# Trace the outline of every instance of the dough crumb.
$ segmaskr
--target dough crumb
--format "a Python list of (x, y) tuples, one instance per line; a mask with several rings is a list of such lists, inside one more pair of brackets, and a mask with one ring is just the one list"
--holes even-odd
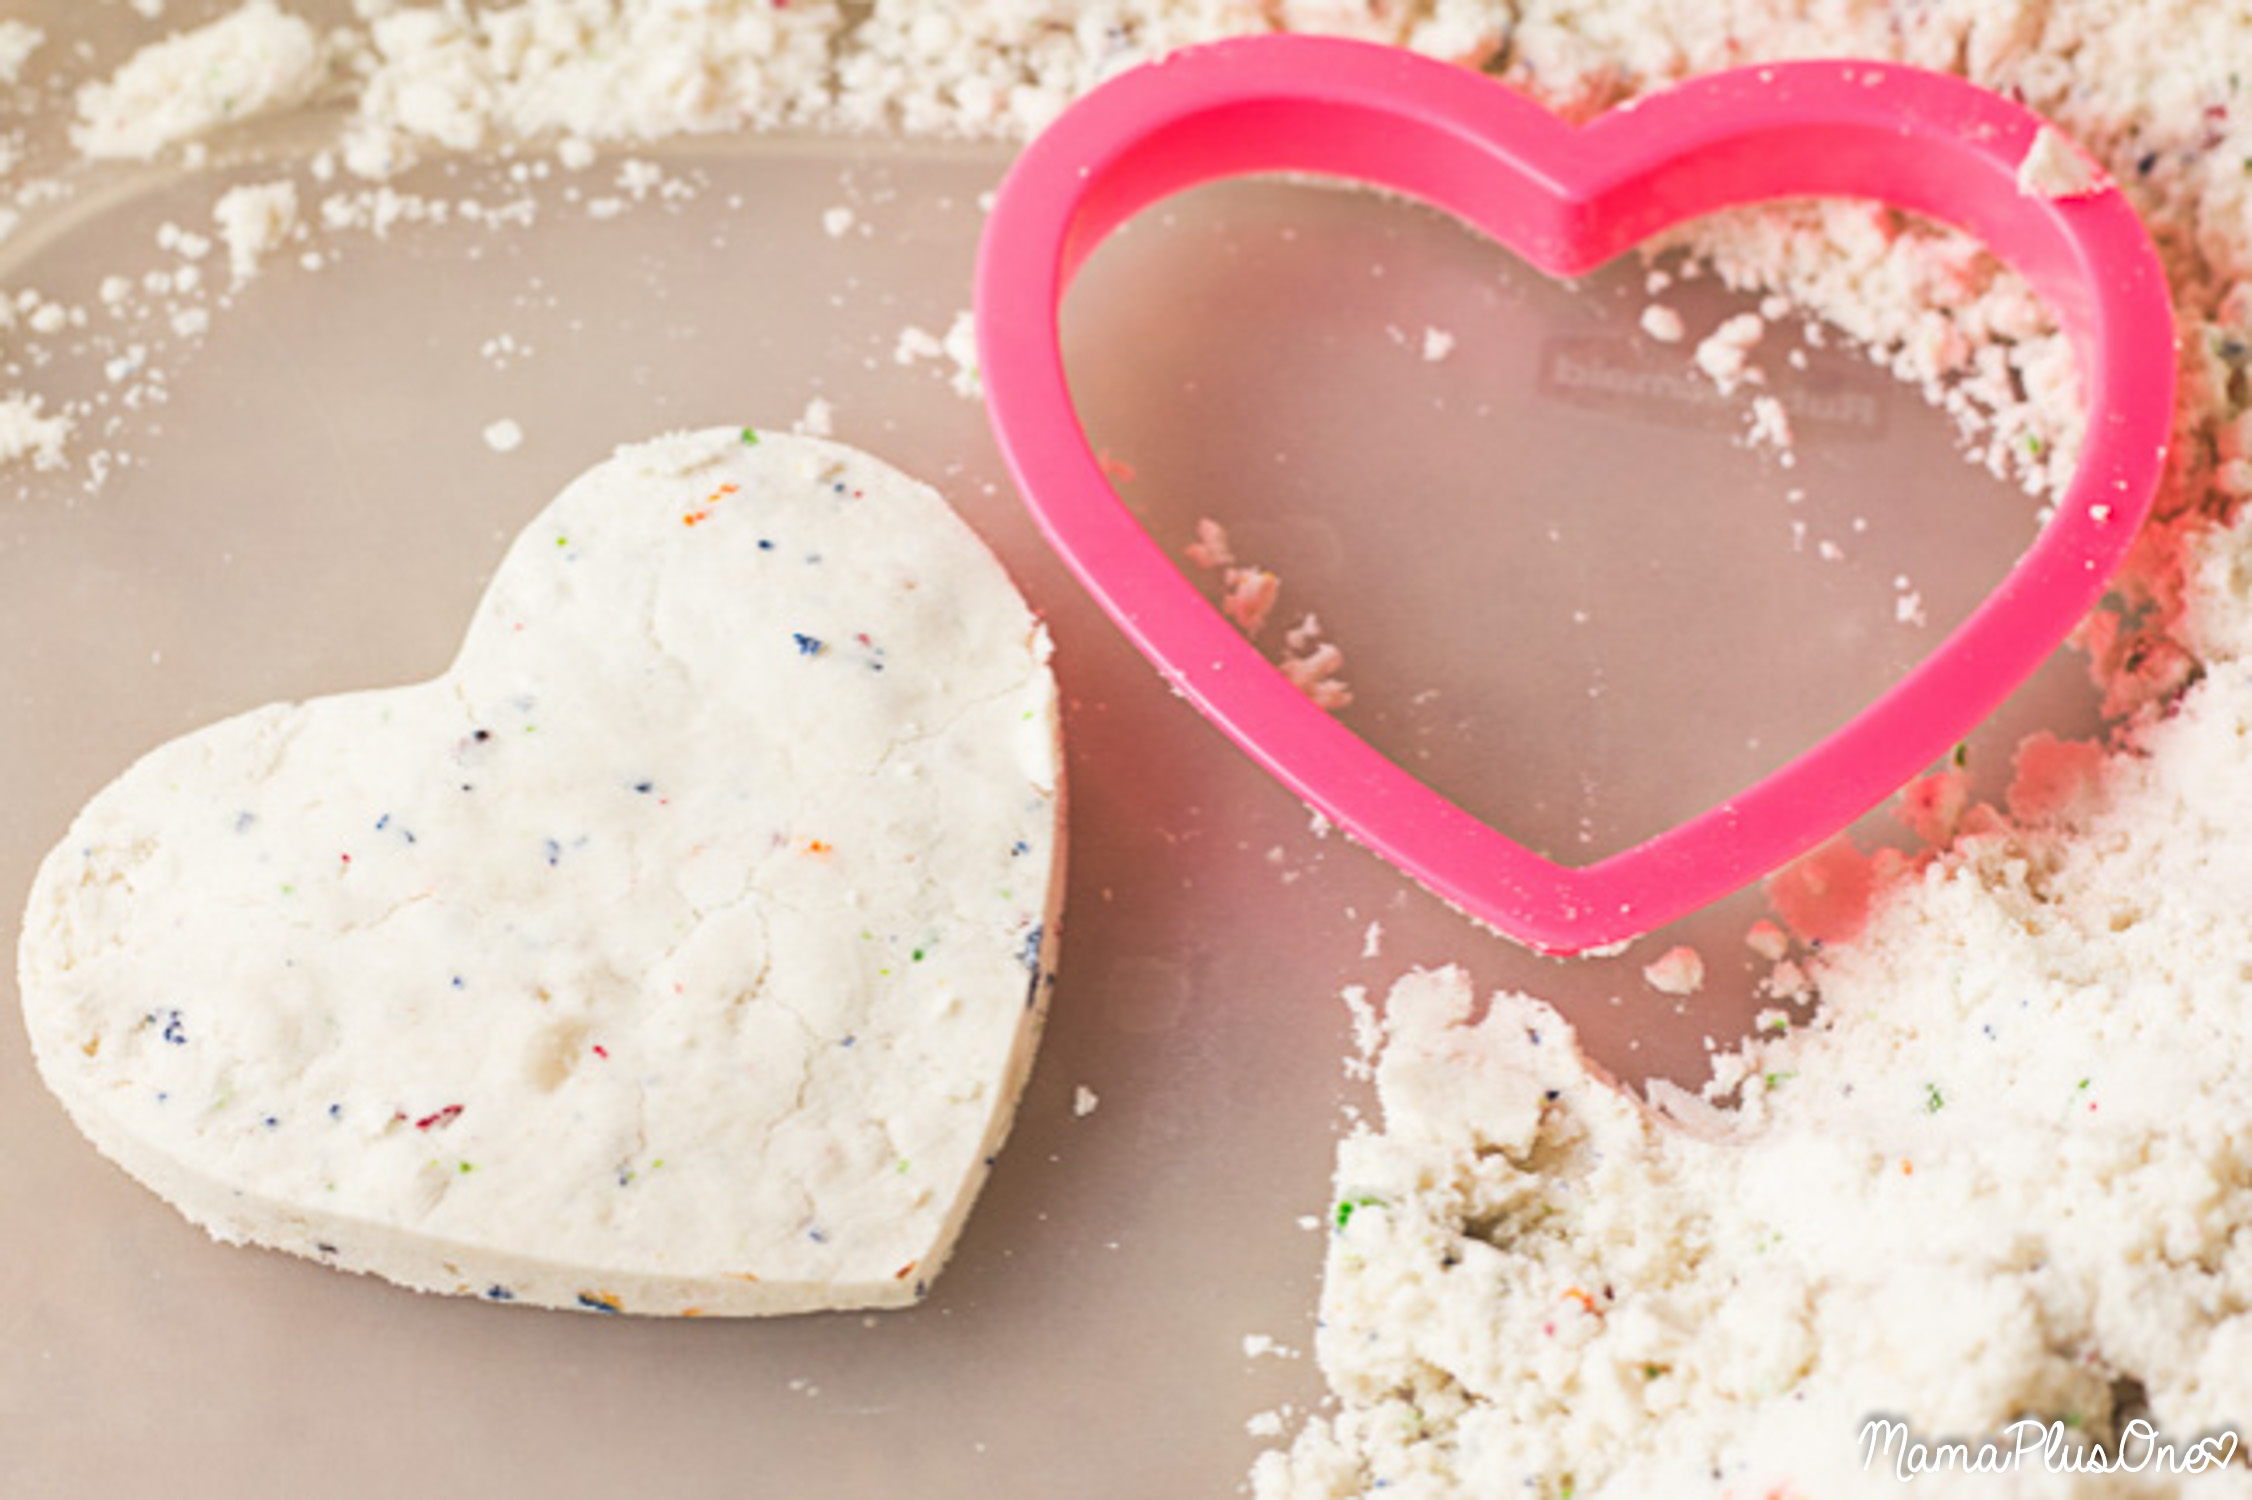
[(1217, 570), (1227, 568), (1236, 562), (1226, 529), (1218, 522), (1204, 517), (1197, 522), (1197, 540), (1183, 547), (1184, 555), (1198, 567), (1208, 570)]
[(14, 20), (0, 20), (0, 83), (12, 84), (20, 80), (25, 64), (45, 39), (43, 32), (25, 22)]
[(1788, 410), (1780, 399), (1771, 395), (1761, 395), (1753, 399), (1749, 437), (1749, 442), (1755, 446), (1764, 444), (1780, 450), (1789, 450), (1794, 444), (1794, 431)]
[(1759, 919), (1748, 928), (1745, 935), (1745, 946), (1757, 956), (1770, 962), (1781, 961), (1789, 951), (1790, 939), (1781, 927), (1771, 920)]
[(236, 10), (198, 29), (176, 34), (139, 50), (106, 80), (83, 85), (77, 96), (78, 123), (72, 129), (72, 140), (88, 157), (151, 160), (170, 145), (193, 140), (223, 125), (249, 120), (293, 107), (309, 99), (326, 79), (326, 58), (321, 44), (308, 23), (280, 11), (272, 0), (248, 0)]
[(298, 201), (294, 183), (283, 180), (262, 184), (237, 186), (222, 195), (214, 206), (213, 215), (221, 242), (226, 246), (234, 284), (239, 286), (256, 276), (265, 258), (284, 243), (298, 224)]
[(27, 459), (35, 469), (46, 470), (60, 468), (65, 461), (65, 448), (74, 426), (69, 416), (43, 414), (43, 397), (18, 392), (0, 401), (0, 468)]
[(1450, 332), (1434, 327), (1427, 327), (1424, 331), (1422, 341), (1422, 358), (1427, 362), (1435, 363), (1447, 359), (1457, 344), (1456, 336)]
[(1075, 1118), (1084, 1118), (1094, 1113), (1099, 1106), (1100, 1100), (1095, 1090), (1083, 1084), (1075, 1088), (1072, 1107)]
[(854, 211), (848, 206), (838, 205), (824, 211), (821, 222), (825, 234), (831, 238), (841, 238), (853, 228), (856, 218)]
[(521, 426), (516, 420), (503, 418), (488, 424), (482, 431), (483, 440), (490, 449), (497, 453), (513, 452), (521, 446), (524, 436)]
[(1661, 343), (1672, 344), (1681, 342), (1686, 336), (1685, 322), (1679, 312), (1665, 305), (1653, 303), (1643, 309), (1640, 320), (1640, 326), (1645, 335)]
[(824, 398), (816, 396), (808, 400), (801, 415), (795, 424), (795, 430), (805, 435), (825, 438), (833, 435), (834, 408), (832, 403)]
[(1643, 978), (1651, 988), (1663, 994), (1678, 996), (1692, 995), (1702, 989), (1705, 978), (1705, 966), (1700, 951), (1690, 945), (1677, 945), (1643, 968)]
[(1255, 638), (1267, 624), (1279, 597), (1280, 582), (1278, 576), (1261, 567), (1229, 567), (1224, 575), (1223, 611), (1246, 636)]
[(1732, 393), (1743, 384), (1760, 382), (1760, 373), (1749, 365), (1749, 353), (1764, 337), (1766, 322), (1755, 312), (1746, 312), (1729, 318), (1697, 346), (1694, 355), (1696, 366), (1712, 379), (1723, 395)]
[(2020, 194), (2053, 200), (2068, 200), (2095, 195), (2107, 189), (2110, 181), (2098, 165), (2056, 129), (2045, 126), (2039, 130), (2017, 172), (2017, 186)]

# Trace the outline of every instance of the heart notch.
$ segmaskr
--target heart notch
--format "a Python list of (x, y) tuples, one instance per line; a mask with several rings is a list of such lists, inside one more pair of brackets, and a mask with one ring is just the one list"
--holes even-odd
[[(998, 196), (980, 251), (975, 323), (991, 419), (1004, 456), (1052, 546), (1170, 683), (1301, 798), (1470, 916), (1542, 952), (1570, 954), (1618, 945), (1749, 884), (1837, 832), (1941, 756), (2029, 676), (2100, 597), (2145, 517), (2164, 465), (2173, 409), (2174, 345), (2169, 291), (2149, 238), (2119, 191), (2105, 181), (2063, 198), (2021, 192), (2018, 171), (2047, 128), (2037, 115), (1962, 80), (1892, 64), (1823, 61), (1744, 68), (1691, 81), (1573, 127), (1495, 80), (1401, 50), (1330, 38), (1276, 35), (1198, 47), (1119, 76), (1074, 105), (1024, 151)], [(2072, 341), (2088, 416), (2080, 461), (2049, 522), (1986, 599), (1927, 657), (1850, 721), (1789, 763), (1702, 814), (1589, 866), (1562, 866), (1515, 842), (1409, 774), (1300, 693), (1204, 600), (1117, 497), (1081, 427), (1064, 370), (1058, 312), (1076, 271), (1110, 233), (1147, 206), (1208, 181), (1278, 172), (1341, 179), (1414, 198), (1470, 224), (1555, 278), (1580, 276), (1677, 224), (1724, 209), (1788, 198), (1869, 198), (1967, 231), (2025, 277)]]

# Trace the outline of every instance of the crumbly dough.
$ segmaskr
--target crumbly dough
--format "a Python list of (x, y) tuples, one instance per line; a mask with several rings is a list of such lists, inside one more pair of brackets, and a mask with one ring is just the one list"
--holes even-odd
[(1044, 1012), (1061, 863), (1058, 725), (1045, 636), (993, 558), (934, 492), (859, 452), (811, 439), (725, 428), (627, 447), (568, 487), (513, 543), (448, 674), (420, 685), (261, 708), (161, 746), (92, 800), (38, 873), (20, 952), (20, 988), (41, 1074), (95, 1145), (219, 1239), (267, 1245), (428, 1290), (607, 1312), (750, 1314), (913, 1302), (939, 1268), (1007, 1127)]

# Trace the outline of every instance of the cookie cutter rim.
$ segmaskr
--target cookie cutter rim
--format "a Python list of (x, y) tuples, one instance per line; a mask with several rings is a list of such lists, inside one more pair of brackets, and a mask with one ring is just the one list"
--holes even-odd
[[(1195, 47), (1118, 75), (1070, 107), (1026, 147), (1001, 186), (979, 248), (975, 327), (990, 420), (1003, 456), (1048, 540), (1106, 611), (1179, 692), (1306, 802), (1466, 914), (1538, 950), (1562, 955), (1615, 947), (1753, 882), (1822, 843), (1939, 759), (2040, 665), (2102, 594), (2146, 517), (2165, 464), (2173, 414), (2175, 343), (2170, 293), (2150, 238), (2119, 190), (2091, 164), (2088, 191), (2052, 198), (2021, 191), (2018, 170), (2048, 124), (2029, 110), (1958, 78), (1887, 62), (1823, 61), (1744, 67), (1691, 80), (1573, 126), (1492, 78), (1393, 47), (1278, 33)], [(1869, 198), (1962, 228), (2024, 276), (2072, 342), (2088, 417), (2080, 461), (2049, 522), (1987, 597), (1930, 653), (1852, 719), (1779, 768), (1702, 813), (1593, 864), (1565, 866), (1529, 850), (1422, 783), (1299, 692), (1198, 593), (1114, 493), (1078, 421), (1063, 365), (1058, 314), (1074, 274), (1107, 235), (1145, 207), (1205, 182), (1274, 172), (1338, 178), (1410, 196), (1468, 223), (1553, 277), (1580, 276), (1671, 226), (1722, 209), (1784, 198)]]

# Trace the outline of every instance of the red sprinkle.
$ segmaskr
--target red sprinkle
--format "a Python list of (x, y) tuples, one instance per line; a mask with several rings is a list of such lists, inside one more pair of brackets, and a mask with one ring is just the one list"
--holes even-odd
[(457, 1103), (446, 1106), (434, 1113), (414, 1122), (415, 1129), (425, 1131), (450, 1125), (463, 1111), (463, 1106)]
[(605, 1047), (599, 1044), (594, 1044), (592, 1050), (597, 1056), (602, 1058), (607, 1059), (609, 1055)]

